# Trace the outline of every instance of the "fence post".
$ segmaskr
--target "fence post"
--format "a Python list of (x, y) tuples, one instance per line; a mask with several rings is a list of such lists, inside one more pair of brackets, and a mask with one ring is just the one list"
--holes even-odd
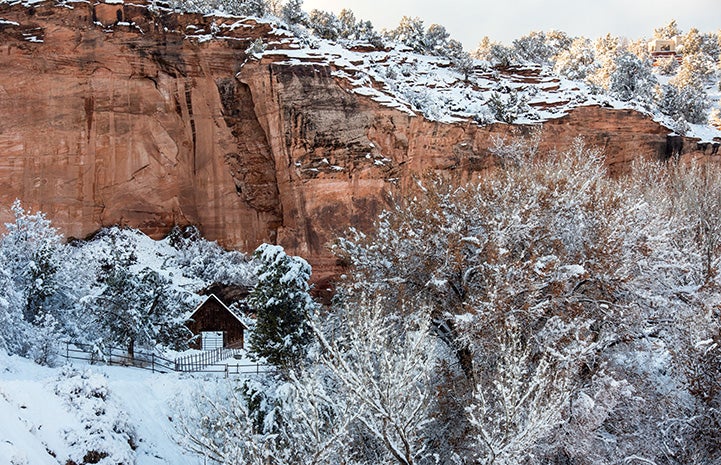
[(151, 372), (154, 373), (155, 371), (155, 357), (154, 353), (152, 354), (151, 355)]

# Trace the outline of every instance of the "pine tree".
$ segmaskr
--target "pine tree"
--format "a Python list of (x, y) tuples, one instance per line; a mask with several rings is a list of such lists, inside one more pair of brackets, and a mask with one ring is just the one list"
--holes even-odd
[(609, 87), (609, 93), (615, 97), (622, 101), (629, 101), (633, 99), (643, 103), (651, 102), (652, 98), (652, 91), (656, 82), (655, 77), (653, 76), (650, 62), (644, 62), (635, 55), (629, 52), (624, 52), (615, 59), (615, 72), (610, 76)]
[(486, 36), (481, 41), (472, 54), (473, 57), (477, 59), (487, 61), (493, 66), (497, 66), (506, 67), (511, 65), (517, 63), (519, 59), (514, 49), (506, 46), (497, 42), (493, 42)]
[(608, 35), (598, 39), (595, 43), (595, 60), (597, 64), (594, 71), (587, 75), (587, 82), (597, 90), (604, 91), (608, 90), (611, 78), (616, 70), (616, 59), (621, 53), (619, 38)]
[(6, 268), (13, 280), (15, 287), (21, 291), (25, 297), (23, 316), (28, 323), (33, 324), (37, 318), (41, 317), (44, 310), (45, 301), (57, 291), (57, 284), (55, 280), (55, 275), (59, 266), (61, 247), (61, 237), (42, 212), (31, 213), (24, 210), (20, 202), (16, 200), (11, 208), (15, 218), (15, 222), (4, 224), (8, 232), (0, 242), (0, 256), (6, 265)]
[(464, 75), (464, 80), (468, 81), (469, 76), (473, 71), (475, 63), (470, 54), (464, 50), (462, 44), (458, 41), (454, 39), (450, 39), (447, 44), (444, 54), (447, 58), (449, 58), (453, 67)]
[(685, 55), (690, 55), (697, 54), (702, 52), (703, 40), (702, 36), (697, 28), (691, 28), (688, 33), (684, 35), (679, 48), (681, 53)]
[(446, 50), (450, 36), (445, 27), (438, 24), (432, 24), (428, 28), (422, 41), (423, 43), (423, 52), (435, 55), (446, 56)]
[(516, 53), (521, 59), (532, 63), (543, 64), (549, 64), (552, 57), (555, 53), (546, 42), (546, 36), (544, 32), (540, 31), (534, 31), (513, 41), (513, 47)]
[(102, 259), (99, 280), (103, 287), (100, 294), (90, 299), (90, 310), (95, 317), (89, 322), (89, 331), (97, 330), (96, 338), (104, 344), (113, 345), (120, 345), (126, 348), (129, 356), (134, 357), (136, 346), (154, 348), (156, 344), (166, 344), (178, 349), (187, 348), (188, 331), (184, 327), (183, 315), (188, 309), (183, 298), (171, 289), (170, 282), (155, 271), (145, 268), (137, 272), (133, 268), (137, 261), (134, 246), (120, 236), (110, 235), (111, 248), (108, 255)]
[(675, 19), (673, 19), (665, 26), (661, 27), (654, 30), (654, 38), (659, 39), (665, 40), (669, 40), (681, 35), (682, 33), (677, 24)]
[(341, 35), (342, 25), (334, 13), (315, 9), (310, 12), (308, 19), (308, 24), (310, 28), (317, 37), (328, 40), (337, 40)]
[(303, 25), (307, 24), (308, 16), (302, 8), (303, 0), (288, 0), (280, 9), (280, 17), (290, 25)]
[(310, 295), (308, 281), (311, 274), (311, 267), (306, 261), (299, 257), (288, 256), (280, 246), (263, 244), (254, 252), (254, 258), (258, 262), (259, 272), (258, 282), (248, 298), (248, 304), (257, 313), (256, 327), (249, 339), (250, 347), (255, 356), (264, 358), (270, 363), (280, 368), (290, 368), (301, 362), (305, 355), (307, 346), (313, 337), (308, 323), (314, 311), (315, 305)]
[(524, 96), (514, 89), (504, 97), (495, 91), (488, 100), (488, 106), (495, 118), (499, 121), (510, 124), (524, 114), (529, 112), (530, 109)]
[(412, 18), (407, 16), (403, 16), (400, 21), (399, 25), (394, 29), (387, 32), (388, 38), (406, 45), (414, 51), (420, 53), (424, 53), (425, 49), (425, 32), (423, 22), (419, 17)]
[(585, 38), (576, 38), (572, 43), (568, 49), (560, 52), (556, 57), (554, 68), (554, 72), (572, 80), (583, 80), (596, 68), (595, 61), (595, 52), (590, 40)]
[(349, 9), (342, 9), (338, 16), (338, 20), (340, 24), (340, 37), (347, 39), (357, 39), (358, 33), (358, 28), (357, 21), (353, 12)]
[(689, 86), (704, 87), (709, 83), (715, 72), (715, 62), (703, 53), (696, 53), (683, 56), (680, 68), (678, 70), (677, 75), (670, 81), (679, 88)]

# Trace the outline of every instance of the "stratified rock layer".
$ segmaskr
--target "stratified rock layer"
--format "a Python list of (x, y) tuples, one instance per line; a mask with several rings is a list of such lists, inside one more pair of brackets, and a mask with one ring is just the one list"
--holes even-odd
[[(310, 62), (290, 62), (277, 55), (250, 61), (244, 50), (258, 37), (272, 38), (271, 26), (248, 20), (231, 30), (223, 27), (237, 20), (205, 18), (197, 15), (153, 14), (145, 6), (72, 3), (72, 9), (45, 3), (30, 8), (0, 4), (0, 81), (0, 220), (10, 219), (9, 206), (16, 197), (33, 210), (44, 210), (66, 236), (83, 237), (106, 225), (120, 224), (140, 228), (152, 235), (163, 235), (175, 224), (197, 224), (206, 237), (248, 252), (264, 241), (276, 242), (309, 259), (320, 274), (334, 270), (334, 261), (326, 245), (349, 225), (367, 229), (392, 196), (408, 191), (415, 177), (427, 171), (441, 171), (458, 180), (470, 179), (494, 163), (489, 151), (493, 134), (511, 137), (516, 129), (508, 125), (440, 124), (388, 108), (350, 91), (348, 83), (332, 76), (331, 66)], [(582, 107), (559, 119), (544, 123), (541, 150), (568, 147), (577, 136), (605, 151), (611, 171), (622, 171), (633, 158), (662, 158), (667, 150), (667, 129), (635, 111)], [(202, 41), (185, 38), (184, 30), (200, 28), (221, 31), (224, 37)]]

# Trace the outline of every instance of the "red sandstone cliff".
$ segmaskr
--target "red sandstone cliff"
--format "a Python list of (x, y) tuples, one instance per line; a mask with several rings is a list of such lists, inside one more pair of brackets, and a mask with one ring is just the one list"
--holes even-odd
[[(244, 51), (256, 37), (274, 38), (271, 26), (253, 21), (215, 20), (224, 38), (206, 41), (184, 37), (187, 30), (210, 29), (213, 19), (189, 14), (155, 14), (142, 5), (69, 3), (70, 7), (57, 7), (48, 1), (30, 8), (0, 4), (0, 97), (0, 220), (8, 220), (10, 202), (19, 197), (25, 206), (45, 211), (66, 236), (82, 237), (106, 225), (118, 224), (136, 227), (160, 236), (175, 224), (197, 224), (207, 238), (248, 251), (263, 241), (279, 242), (291, 252), (309, 258), (318, 271), (331, 270), (334, 262), (325, 245), (348, 226), (368, 227), (391, 194), (408, 190), (414, 176), (428, 170), (442, 170), (459, 179), (467, 179), (492, 164), (489, 150), (491, 134), (510, 135), (511, 127), (501, 124), (480, 127), (472, 123), (438, 124), (386, 107), (348, 90), (347, 83), (332, 75), (333, 67), (323, 63), (289, 61), (269, 55), (260, 60), (249, 60)], [(666, 152), (668, 130), (637, 112), (581, 106), (564, 117), (544, 123), (542, 148), (564, 148), (579, 134), (590, 144), (605, 149), (611, 169), (618, 171), (635, 157), (659, 158)]]

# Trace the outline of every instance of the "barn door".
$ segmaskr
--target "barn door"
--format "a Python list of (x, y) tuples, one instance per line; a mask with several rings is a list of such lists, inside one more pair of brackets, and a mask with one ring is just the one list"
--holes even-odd
[(204, 331), (201, 333), (202, 337), (202, 350), (213, 350), (224, 347), (223, 341), (224, 337), (223, 338), (224, 333), (221, 331)]

